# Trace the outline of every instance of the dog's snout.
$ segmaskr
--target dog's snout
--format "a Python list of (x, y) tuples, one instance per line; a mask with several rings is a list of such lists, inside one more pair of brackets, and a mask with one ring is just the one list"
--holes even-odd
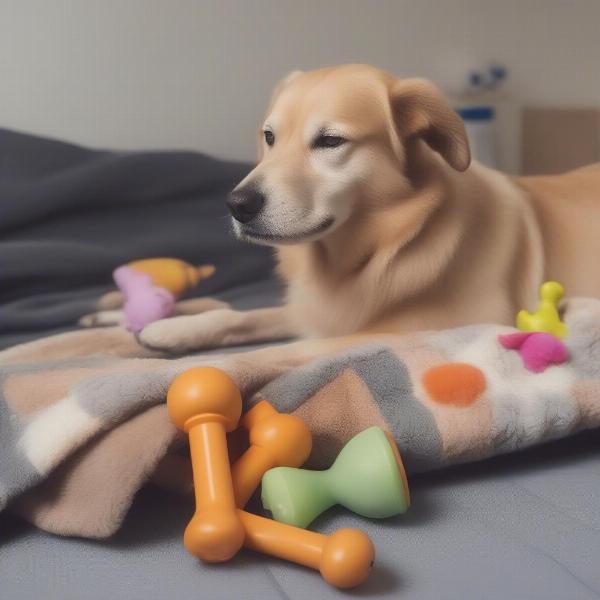
[(254, 187), (238, 189), (231, 193), (226, 203), (233, 217), (239, 222), (244, 224), (250, 222), (260, 211), (264, 205), (266, 200), (264, 194)]

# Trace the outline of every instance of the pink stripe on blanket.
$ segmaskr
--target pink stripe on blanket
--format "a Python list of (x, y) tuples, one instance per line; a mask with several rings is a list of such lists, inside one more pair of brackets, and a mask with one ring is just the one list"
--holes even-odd
[(27, 372), (17, 372), (5, 378), (2, 385), (2, 390), (8, 405), (15, 413), (30, 416), (64, 398), (81, 382), (87, 381), (94, 377), (108, 374), (113, 375), (120, 373), (133, 373), (153, 370), (157, 364), (165, 364), (161, 359), (133, 360), (126, 360), (107, 357), (94, 360), (91, 367), (85, 366), (73, 367), (66, 363), (62, 369), (52, 368), (35, 369)]
[(133, 417), (82, 448), (65, 461), (41, 484), (19, 498), (12, 509), (42, 529), (60, 535), (75, 535), (96, 538), (104, 538), (113, 534), (120, 526), (137, 491), (152, 474), (157, 464), (178, 434), (168, 418), (165, 404), (151, 408)]
[(64, 359), (95, 355), (127, 357), (151, 357), (161, 355), (139, 345), (134, 336), (121, 327), (112, 327), (89, 330), (76, 331), (59, 334), (46, 338), (18, 345), (0, 352), (0, 366), (12, 365), (23, 363), (31, 364), (47, 362), (49, 359), (55, 361)]
[(47, 407), (56, 403), (66, 396), (76, 383), (98, 374), (111, 371), (110, 365), (105, 368), (69, 368), (58, 370), (46, 370), (12, 374), (3, 381), (3, 390), (6, 402), (15, 413), (25, 416), (30, 416)]

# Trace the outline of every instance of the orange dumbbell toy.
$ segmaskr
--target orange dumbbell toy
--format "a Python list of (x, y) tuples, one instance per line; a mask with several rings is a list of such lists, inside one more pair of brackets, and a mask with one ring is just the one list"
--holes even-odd
[(239, 510), (246, 533), (245, 546), (250, 549), (281, 558), (318, 570), (328, 583), (339, 588), (350, 588), (361, 584), (367, 579), (374, 561), (375, 553), (374, 547), (369, 537), (359, 529), (343, 528), (328, 536), (311, 531), (298, 528)]
[(374, 560), (374, 547), (368, 536), (358, 529), (342, 529), (328, 536), (257, 516), (236, 507), (236, 496), (242, 505), (253, 492), (265, 471), (275, 465), (300, 466), (311, 451), (311, 436), (305, 424), (295, 416), (280, 414), (267, 402), (260, 402), (243, 417), (242, 425), (250, 431), (250, 447), (230, 470), (228, 459), (226, 433), (235, 429), (240, 418), (242, 402), (239, 390), (227, 374), (215, 368), (193, 368), (177, 376), (170, 386), (167, 397), (167, 406), (170, 417), (177, 427), (189, 433), (196, 504), (196, 511), (184, 534), (184, 544), (190, 553), (208, 562), (221, 562), (233, 557), (242, 546), (319, 570), (325, 580), (336, 587), (347, 588), (357, 586), (367, 578)]
[(206, 561), (217, 562), (228, 560), (238, 552), (245, 540), (245, 531), (236, 507), (227, 450), (226, 433), (236, 429), (242, 410), (242, 401), (240, 392), (233, 380), (221, 370), (209, 367), (198, 367), (183, 372), (173, 380), (167, 395), (167, 407), (170, 418), (178, 428), (188, 433), (190, 446), (196, 503), (196, 511), (184, 534), (184, 544), (190, 553)]
[(270, 469), (279, 466), (284, 467), (300, 467), (307, 459), (312, 449), (312, 437), (309, 429), (302, 419), (293, 415), (279, 413), (266, 401), (261, 401), (247, 412), (239, 423), (249, 431), (250, 448), (233, 464), (231, 469), (235, 498), (237, 506), (243, 508), (259, 484), (264, 474)]

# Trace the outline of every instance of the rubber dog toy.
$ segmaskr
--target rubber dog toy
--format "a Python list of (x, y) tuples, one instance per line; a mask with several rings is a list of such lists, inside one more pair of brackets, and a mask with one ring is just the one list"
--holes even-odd
[(118, 268), (113, 273), (113, 279), (124, 297), (123, 309), (125, 317), (125, 326), (131, 331), (136, 333), (140, 331), (147, 325), (157, 320), (170, 317), (175, 313), (175, 299), (188, 289), (198, 284), (200, 280), (211, 276), (215, 270), (214, 266), (206, 265), (195, 267), (179, 259), (167, 258), (156, 258), (134, 261)]
[(523, 331), (532, 332), (542, 332), (554, 335), (559, 338), (564, 338), (567, 334), (567, 327), (561, 320), (558, 311), (558, 303), (564, 294), (564, 289), (562, 285), (554, 281), (548, 281), (541, 285), (540, 290), (540, 301), (537, 309), (533, 314), (525, 310), (521, 310), (517, 316), (517, 328)]
[(215, 267), (211, 265), (194, 266), (182, 260), (173, 258), (153, 258), (133, 261), (125, 265), (135, 270), (146, 274), (150, 276), (154, 285), (164, 288), (169, 291), (176, 297), (180, 296), (183, 292), (196, 286), (200, 281), (213, 275), (215, 271)]
[(267, 401), (261, 401), (244, 415), (240, 425), (248, 429), (250, 446), (246, 452), (233, 464), (231, 469), (236, 503), (238, 507), (244, 507), (266, 472), (273, 467), (280, 466), (299, 467), (306, 461), (312, 449), (312, 435), (303, 420), (293, 415), (278, 413)]
[(147, 325), (157, 320), (172, 316), (175, 311), (175, 296), (165, 288), (154, 285), (150, 276), (127, 266), (122, 266), (114, 271), (113, 278), (124, 297), (123, 312), (125, 316), (125, 327), (132, 332), (139, 332)]
[(568, 358), (568, 352), (563, 342), (555, 336), (548, 333), (540, 332), (519, 332), (510, 334), (500, 335), (498, 338), (500, 343), (504, 348), (517, 350), (520, 354), (525, 368), (536, 373), (543, 372), (548, 366), (560, 364), (567, 362)]
[(178, 428), (188, 433), (190, 446), (196, 504), (196, 511), (184, 534), (184, 545), (191, 554), (209, 562), (219, 562), (227, 560), (236, 554), (243, 544), (246, 536), (245, 530), (236, 507), (227, 450), (226, 433), (236, 428), (242, 411), (242, 399), (238, 388), (228, 375), (219, 369), (207, 367), (198, 367), (183, 372), (174, 379), (167, 393), (167, 407), (170, 418)]
[(264, 507), (270, 511), (276, 520), (299, 527), (306, 527), (321, 513), (335, 504), (340, 504), (358, 514), (372, 518), (384, 518), (406, 512), (410, 504), (410, 495), (404, 468), (395, 441), (379, 427), (371, 427), (358, 434), (346, 444), (330, 469), (323, 471), (314, 471), (281, 467), (269, 470), (262, 479), (262, 500)]
[(246, 532), (245, 546), (253, 550), (288, 560), (320, 571), (323, 578), (330, 584), (339, 588), (351, 588), (363, 583), (368, 577), (375, 558), (375, 550), (369, 537), (363, 532), (357, 529), (343, 528), (328, 536), (314, 532), (290, 526), (240, 510), (240, 516)]
[[(192, 554), (210, 562), (219, 562), (229, 559), (244, 545), (251, 549), (295, 562), (318, 570), (329, 584), (342, 588), (349, 588), (360, 584), (368, 577), (375, 555), (373, 544), (365, 533), (356, 529), (342, 529), (328, 536), (290, 526), (254, 515), (235, 507), (233, 483), (228, 463), (225, 433), (235, 429), (241, 413), (241, 398), (239, 390), (229, 376), (217, 368), (192, 368), (173, 379), (167, 395), (167, 407), (170, 418), (179, 428), (189, 433), (196, 503), (196, 511), (184, 534), (184, 544)], [(244, 424), (252, 432), (266, 422), (272, 424), (264, 429), (280, 437), (287, 426), (273, 425), (274, 417), (280, 417), (268, 403), (261, 403), (247, 413)], [(309, 451), (305, 433), (297, 434), (303, 429), (294, 424), (294, 438), (301, 440), (304, 455)], [(279, 448), (280, 444), (269, 444), (269, 448)], [(259, 428), (258, 440), (263, 439)]]

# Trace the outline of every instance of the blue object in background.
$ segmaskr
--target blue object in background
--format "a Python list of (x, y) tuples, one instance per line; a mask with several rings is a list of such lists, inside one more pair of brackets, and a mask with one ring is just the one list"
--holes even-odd
[(495, 125), (495, 112), (494, 107), (487, 105), (474, 105), (472, 106), (464, 106), (457, 109), (458, 113), (464, 121), (470, 145), (473, 158), (489, 167), (498, 168), (497, 159)]
[(493, 107), (489, 106), (470, 106), (468, 107), (464, 107), (457, 109), (458, 113), (465, 122), (470, 121), (492, 121), (495, 117), (495, 112)]

